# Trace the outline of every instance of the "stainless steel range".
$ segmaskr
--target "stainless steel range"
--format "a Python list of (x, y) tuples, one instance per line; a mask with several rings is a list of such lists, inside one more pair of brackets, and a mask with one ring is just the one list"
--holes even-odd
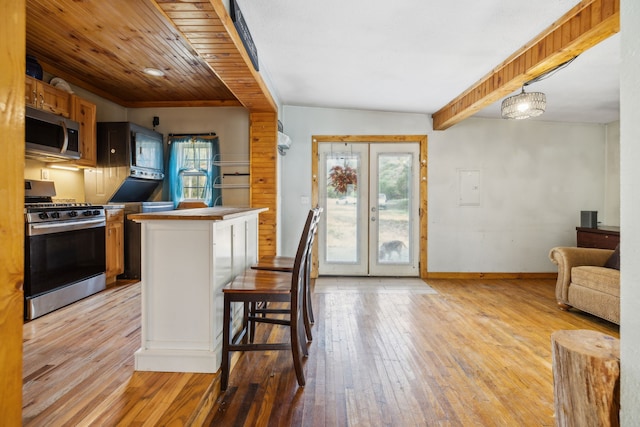
[(55, 194), (54, 183), (47, 181), (25, 180), (25, 275), (24, 279), (25, 319), (34, 319), (106, 288), (105, 262), (105, 234), (106, 219), (104, 207), (81, 203), (53, 203), (52, 198)]

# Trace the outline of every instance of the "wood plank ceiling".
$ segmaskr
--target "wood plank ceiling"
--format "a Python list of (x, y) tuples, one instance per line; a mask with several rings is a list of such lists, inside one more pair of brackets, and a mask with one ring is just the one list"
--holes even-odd
[[(26, 50), (41, 62), (45, 70), (93, 93), (128, 108), (182, 106), (243, 106), (250, 112), (250, 205), (270, 208), (260, 216), (259, 249), (261, 255), (276, 254), (277, 184), (276, 173), (277, 107), (260, 75), (253, 67), (240, 38), (221, 0), (26, 0), (27, 11)], [(151, 77), (141, 72), (146, 67), (158, 68), (166, 74), (162, 77)]]
[[(230, 19), (220, 0), (207, 1), (117, 0), (108, 2), (97, 0), (27, 0), (27, 29), (26, 33), (27, 53), (36, 56), (46, 71), (125, 107), (198, 106), (224, 106), (243, 105), (250, 110), (275, 111), (276, 107), (259, 74), (253, 69), (241, 43)], [(162, 77), (152, 77), (141, 71), (148, 67), (157, 68), (166, 74)]]
[(211, 67), (217, 75), (243, 104), (251, 111), (272, 112), (276, 111), (275, 103), (271, 97), (267, 88), (259, 74), (252, 66), (249, 57), (241, 43), (236, 30), (226, 10), (220, 1), (204, 1), (192, 0), (184, 2), (177, 2), (173, 0), (154, 0), (155, 4), (166, 16), (173, 26), (181, 32), (189, 43)]

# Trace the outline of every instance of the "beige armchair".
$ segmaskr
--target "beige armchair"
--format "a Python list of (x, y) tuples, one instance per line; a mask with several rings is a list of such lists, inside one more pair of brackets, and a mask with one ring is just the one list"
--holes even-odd
[(595, 315), (619, 325), (620, 311), (620, 274), (619, 270), (605, 266), (614, 252), (613, 250), (575, 247), (555, 247), (550, 252), (549, 256), (552, 262), (558, 266), (558, 277), (556, 287), (556, 299), (561, 309), (566, 310), (572, 307)]

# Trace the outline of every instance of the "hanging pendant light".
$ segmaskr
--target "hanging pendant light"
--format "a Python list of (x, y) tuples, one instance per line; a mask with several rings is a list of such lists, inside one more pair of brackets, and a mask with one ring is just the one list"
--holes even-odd
[(560, 64), (538, 76), (524, 83), (521, 93), (507, 98), (502, 101), (501, 108), (502, 119), (525, 119), (539, 116), (545, 112), (546, 104), (546, 95), (541, 92), (533, 92), (525, 93), (524, 86), (541, 81), (551, 76), (560, 70), (564, 68), (574, 61), (579, 56), (576, 56)]
[(502, 118), (509, 119), (516, 119), (516, 120), (539, 116), (544, 113), (546, 106), (546, 97), (544, 93), (540, 92), (532, 92), (526, 93), (523, 86), (521, 93), (507, 98), (503, 100), (501, 107)]

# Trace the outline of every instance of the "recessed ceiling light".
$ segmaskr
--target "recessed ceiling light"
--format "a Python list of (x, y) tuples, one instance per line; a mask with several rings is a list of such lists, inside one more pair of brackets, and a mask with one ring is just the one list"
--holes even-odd
[(161, 77), (165, 75), (166, 74), (162, 71), (158, 69), (154, 68), (145, 68), (143, 71), (144, 73), (152, 76)]

